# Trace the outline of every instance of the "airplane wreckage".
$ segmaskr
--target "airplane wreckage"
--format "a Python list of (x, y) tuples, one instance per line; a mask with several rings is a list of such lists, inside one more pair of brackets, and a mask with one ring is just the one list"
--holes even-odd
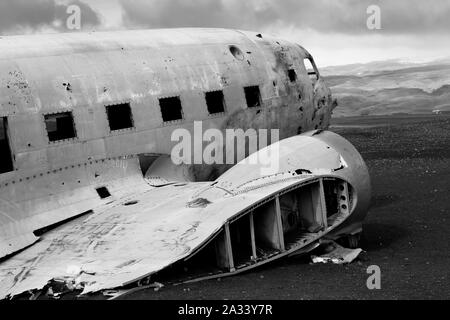
[[(367, 168), (357, 150), (345, 139), (327, 130), (335, 103), (319, 72), (311, 55), (297, 44), (257, 33), (219, 29), (168, 29), (156, 30), (81, 33), (1, 37), (0, 43), (0, 299), (12, 298), (25, 293), (33, 294), (51, 286), (52, 281), (59, 281), (83, 295), (150, 283), (160, 274), (172, 268), (182, 281), (194, 281), (236, 274), (283, 257), (309, 252), (326, 239), (348, 238), (355, 246), (370, 203), (370, 180)], [(170, 155), (177, 142), (170, 137), (176, 128), (193, 132), (196, 120), (205, 127), (225, 131), (229, 129), (279, 129), (279, 140), (264, 148), (233, 157), (236, 165), (175, 164)], [(276, 171), (265, 174), (261, 163), (248, 161), (268, 151), (276, 155)]]

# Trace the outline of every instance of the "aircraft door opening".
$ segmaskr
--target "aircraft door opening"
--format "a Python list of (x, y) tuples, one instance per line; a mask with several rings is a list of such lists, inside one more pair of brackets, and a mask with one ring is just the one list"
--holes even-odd
[(8, 133), (8, 123), (6, 117), (1, 117), (0, 120), (0, 174), (13, 171), (14, 169), (11, 150), (9, 142)]

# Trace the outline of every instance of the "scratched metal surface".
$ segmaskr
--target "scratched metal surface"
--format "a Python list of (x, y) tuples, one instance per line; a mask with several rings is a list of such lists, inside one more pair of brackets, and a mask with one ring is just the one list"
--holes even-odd
[[(28, 290), (42, 288), (50, 280), (56, 278), (66, 278), (86, 283), (83, 294), (117, 287), (158, 271), (187, 256), (219, 230), (226, 221), (253, 204), (282, 188), (314, 177), (299, 177), (232, 197), (223, 197), (226, 193), (222, 190), (215, 190), (218, 198), (205, 208), (188, 208), (187, 204), (194, 195), (209, 185), (209, 183), (193, 183), (182, 186), (168, 186), (151, 190), (133, 197), (84, 219), (75, 221), (44, 236), (41, 241), (0, 265), (0, 299), (8, 295), (14, 296)], [(124, 207), (123, 203), (132, 200), (139, 203)], [(71, 274), (74, 270), (82, 270), (82, 273)]]
[[(142, 174), (137, 157), (128, 157), (117, 159), (107, 159), (96, 161), (89, 161), (69, 166), (27, 179), (0, 189), (0, 256), (8, 255), (15, 251), (34, 243), (37, 239), (33, 234), (34, 230), (68, 219), (90, 210), (94, 210), (108, 202), (134, 192), (144, 191), (147, 185), (142, 178)], [(95, 189), (103, 186), (107, 187), (113, 198), (100, 199)]]
[[(214, 182), (190, 183), (154, 188), (149, 185), (101, 207), (93, 214), (85, 218), (81, 218), (44, 235), (41, 241), (10, 259), (0, 264), (0, 298), (10, 295), (16, 295), (27, 290), (42, 288), (50, 279), (67, 277), (78, 282), (85, 282), (84, 293), (118, 287), (160, 270), (188, 256), (218, 231), (227, 221), (248, 208), (290, 186), (309, 181), (321, 176), (333, 176), (347, 181), (354, 187), (364, 192), (356, 192), (352, 214), (360, 215), (359, 220), (366, 214), (368, 202), (364, 188), (368, 188), (366, 168), (349, 143), (331, 132), (318, 134), (310, 133), (279, 141), (279, 159), (280, 166), (273, 175), (261, 175), (260, 163), (252, 164), (244, 160)], [(205, 207), (193, 207), (187, 204), (199, 199), (207, 199), (209, 204)], [(294, 174), (293, 170), (300, 168), (310, 170), (309, 174)], [(257, 152), (263, 153), (267, 148)], [(334, 139), (334, 145), (329, 144)]]
[[(298, 130), (306, 131), (316, 128), (324, 129), (328, 126), (332, 108), (331, 92), (320, 79), (313, 87), (302, 60), (309, 54), (300, 45), (269, 36), (257, 37), (257, 33), (220, 29), (173, 29), (169, 30), (147, 30), (2, 37), (0, 41), (0, 116), (8, 118), (16, 171), (0, 174), (0, 221), (0, 256), (4, 256), (35, 242), (32, 231), (96, 207), (100, 204), (95, 189), (101, 185), (96, 177), (97, 171), (108, 178), (101, 181), (109, 188), (119, 185), (127, 186), (133, 183), (124, 181), (135, 174), (134, 164), (126, 170), (121, 166), (114, 167), (111, 163), (125, 157), (144, 153), (169, 154), (176, 143), (170, 139), (173, 129), (182, 128), (193, 132), (193, 121), (203, 121), (204, 128), (280, 129), (280, 139), (297, 134)], [(72, 111), (76, 125), (77, 138), (49, 144), (43, 119), (44, 114)], [(109, 131), (104, 105), (130, 102), (133, 110), (134, 128), (116, 132)], [(184, 119), (175, 123), (163, 124), (157, 98), (180, 95), (183, 105)], [(205, 105), (204, 92), (223, 89), (226, 100), (226, 112), (215, 116), (209, 115)], [(260, 85), (263, 108), (247, 108), (243, 88), (249, 85)], [(217, 169), (213, 166), (201, 166), (194, 171), (197, 181), (205, 181)], [(239, 46), (244, 58), (238, 60), (229, 52), (230, 45)], [(292, 84), (287, 76), (287, 68), (295, 68), (299, 80)]]

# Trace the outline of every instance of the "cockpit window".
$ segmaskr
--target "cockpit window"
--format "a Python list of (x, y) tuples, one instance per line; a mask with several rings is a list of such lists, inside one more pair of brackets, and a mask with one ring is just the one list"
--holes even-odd
[(304, 59), (304, 64), (309, 77), (312, 81), (314, 84), (319, 78), (319, 73), (315, 64), (314, 60), (310, 57)]

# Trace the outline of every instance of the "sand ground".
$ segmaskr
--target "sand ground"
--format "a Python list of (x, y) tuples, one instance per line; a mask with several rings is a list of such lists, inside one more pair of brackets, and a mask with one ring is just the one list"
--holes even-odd
[[(128, 295), (126, 299), (409, 299), (450, 299), (450, 116), (398, 116), (383, 117), (361, 117), (334, 119), (330, 129), (349, 139), (363, 155), (370, 169), (373, 187), (372, 207), (365, 223), (361, 246), (366, 252), (356, 261), (349, 265), (313, 265), (308, 257), (287, 258), (248, 273), (227, 278), (177, 286), (168, 286), (157, 292), (147, 290)], [(366, 285), (368, 275), (366, 271), (369, 265), (378, 265), (381, 270), (381, 290), (369, 290)]]

